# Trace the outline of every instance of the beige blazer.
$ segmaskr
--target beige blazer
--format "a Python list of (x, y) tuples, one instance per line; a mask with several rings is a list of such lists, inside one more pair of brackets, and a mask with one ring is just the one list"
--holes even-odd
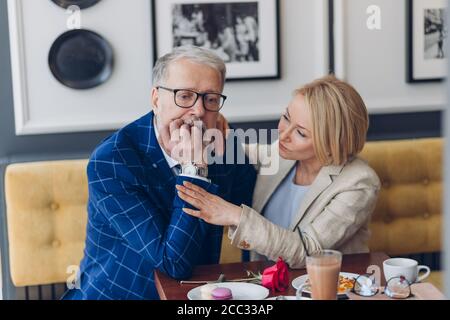
[[(380, 184), (378, 176), (363, 160), (356, 158), (341, 166), (327, 166), (322, 168), (303, 199), (295, 218), (288, 229), (280, 227), (267, 220), (260, 214), (272, 195), (286, 176), (296, 163), (296, 161), (283, 159), (278, 155), (278, 141), (270, 146), (246, 145), (246, 151), (251, 161), (255, 162), (259, 173), (257, 179), (253, 197), (253, 209), (243, 205), (243, 210), (240, 222), (237, 227), (230, 227), (228, 235), (233, 245), (245, 250), (252, 250), (275, 261), (280, 256), (288, 263), (291, 268), (301, 268), (305, 266), (306, 249), (309, 254), (322, 249), (336, 249), (345, 254), (368, 252), (369, 224), (371, 215), (375, 207)], [(279, 170), (273, 175), (262, 175), (261, 163), (267, 163), (266, 152), (261, 152), (261, 148), (271, 148), (271, 158), (279, 161)]]

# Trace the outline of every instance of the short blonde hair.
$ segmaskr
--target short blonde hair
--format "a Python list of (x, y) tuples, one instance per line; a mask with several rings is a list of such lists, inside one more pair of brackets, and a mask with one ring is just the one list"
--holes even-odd
[(362, 98), (354, 88), (349, 84), (336, 78), (334, 75), (329, 75), (312, 82), (294, 91), (295, 95), (303, 95), (307, 106), (310, 110), (312, 123), (312, 137), (316, 155), (322, 165), (342, 165), (362, 151), (366, 140), (367, 131), (369, 126), (369, 121), (367, 109)]

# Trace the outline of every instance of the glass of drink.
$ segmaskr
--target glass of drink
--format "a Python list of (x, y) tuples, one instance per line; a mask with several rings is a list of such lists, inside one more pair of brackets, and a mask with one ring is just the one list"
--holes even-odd
[(324, 250), (306, 257), (306, 265), (308, 277), (308, 280), (297, 289), (297, 298), (302, 299), (304, 291), (309, 291), (313, 300), (337, 300), (339, 275), (341, 269), (342, 253), (334, 250)]

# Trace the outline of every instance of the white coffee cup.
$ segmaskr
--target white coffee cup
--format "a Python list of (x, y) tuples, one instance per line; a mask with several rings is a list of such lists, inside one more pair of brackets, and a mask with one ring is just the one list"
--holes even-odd
[[(388, 280), (395, 277), (403, 276), (411, 283), (419, 282), (423, 280), (429, 276), (430, 272), (430, 267), (423, 265), (418, 265), (418, 262), (416, 260), (405, 258), (392, 258), (384, 261), (383, 264), (383, 269), (386, 281), (390, 281)], [(420, 270), (425, 270), (425, 273), (419, 277)]]

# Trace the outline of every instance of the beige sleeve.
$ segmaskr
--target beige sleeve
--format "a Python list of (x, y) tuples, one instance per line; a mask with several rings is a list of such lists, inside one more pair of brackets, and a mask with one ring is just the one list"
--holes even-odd
[(334, 197), (332, 201), (328, 204), (317, 218), (310, 224), (306, 226), (302, 231), (310, 237), (315, 239), (320, 245), (320, 247), (332, 249), (337, 248), (353, 237), (356, 232), (369, 220), (376, 204), (378, 188), (367, 188), (342, 192)]
[[(297, 231), (294, 232), (278, 226), (266, 219), (253, 209), (243, 205), (243, 209), (240, 222), (237, 227), (230, 227), (228, 236), (231, 240), (232, 245), (245, 250), (254, 250), (260, 254), (264, 255), (275, 262), (281, 256), (291, 268), (303, 268), (305, 265), (305, 249)], [(305, 243), (309, 250), (317, 250), (317, 245), (314, 240), (306, 237)]]
[[(239, 225), (229, 229), (229, 237), (233, 245), (246, 250), (254, 250), (274, 261), (280, 256), (293, 268), (301, 268), (305, 266), (306, 249), (309, 254), (323, 249), (335, 249), (348, 240), (367, 222), (375, 206), (377, 189), (363, 189), (343, 192), (337, 195), (324, 209), (312, 223), (306, 226), (301, 231), (297, 227), (295, 231), (288, 230), (278, 226), (266, 219), (257, 212), (251, 208), (244, 206)], [(300, 239), (300, 231), (302, 235)]]

